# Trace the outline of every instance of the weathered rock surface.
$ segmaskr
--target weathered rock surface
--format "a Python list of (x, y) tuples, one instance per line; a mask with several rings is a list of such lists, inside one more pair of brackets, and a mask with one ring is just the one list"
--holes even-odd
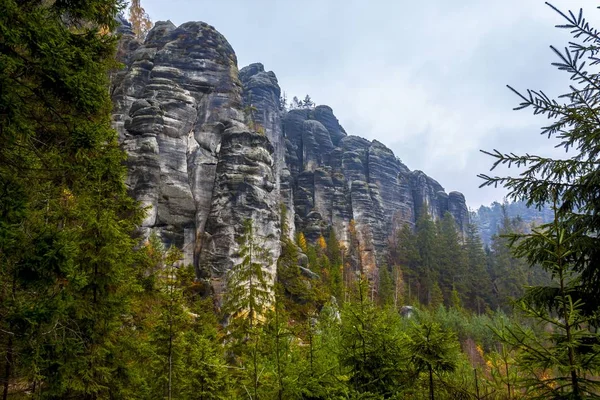
[[(288, 166), (285, 160), (285, 156), (287, 143), (283, 134), (282, 118), (283, 112), (280, 105), (281, 91), (275, 74), (271, 71), (266, 71), (261, 63), (254, 63), (241, 69), (239, 75), (243, 88), (243, 98), (245, 109), (249, 110), (249, 117), (258, 130), (263, 130), (274, 148), (273, 155), (276, 191), (280, 198), (281, 203), (286, 206), (286, 217), (288, 221), (294, 221), (295, 213), (294, 213), (292, 188), (293, 184)], [(289, 224), (290, 229), (287, 233), (291, 239), (295, 236), (295, 225)]]
[[(242, 99), (242, 87), (239, 80), (235, 53), (224, 37), (208, 24), (190, 21), (176, 28), (171, 22), (158, 22), (148, 35), (144, 43), (137, 42), (124, 28), (119, 55), (127, 68), (113, 76), (114, 125), (129, 156), (127, 163), (129, 171), (127, 183), (133, 194), (148, 210), (142, 229), (144, 234), (157, 233), (164, 243), (182, 248), (186, 263), (194, 263), (200, 276), (214, 280), (218, 293), (224, 272), (236, 261), (239, 246), (236, 240), (242, 233), (244, 219), (254, 218), (256, 231), (276, 261), (279, 254), (279, 192), (274, 190), (276, 177), (273, 167), (273, 147), (266, 137), (251, 132), (245, 124)], [(268, 267), (274, 272), (274, 264)]]
[(177, 27), (168, 21), (157, 23), (143, 43), (135, 39), (126, 25), (121, 27), (122, 38), (118, 55), (127, 68), (113, 75), (114, 125), (128, 154), (128, 184), (133, 194), (149, 211), (141, 229), (144, 235), (156, 232), (164, 243), (182, 247), (186, 263), (194, 263), (199, 277), (210, 281), (217, 295), (222, 291), (226, 271), (236, 264), (244, 221), (250, 217), (254, 222), (255, 234), (270, 252), (274, 262), (265, 267), (274, 273), (276, 260), (280, 253), (280, 203), (285, 205), (290, 238), (299, 229), (313, 242), (332, 227), (340, 241), (350, 244), (349, 228), (353, 219), (363, 267), (372, 272), (383, 257), (390, 236), (404, 223), (413, 224), (420, 213), (426, 211), (435, 219), (440, 219), (446, 211), (453, 215), (460, 230), (465, 231), (469, 216), (463, 195), (456, 192), (445, 193), (441, 185), (420, 171), (411, 171), (382, 143), (348, 135), (329, 106), (284, 111), (280, 103), (281, 91), (276, 76), (261, 64), (251, 64), (238, 72), (235, 53), (224, 37), (206, 23), (190, 22)]
[(236, 240), (241, 234), (244, 221), (250, 218), (253, 222), (253, 234), (256, 241), (263, 244), (271, 256), (270, 264), (266, 267), (273, 279), (276, 272), (276, 262), (280, 254), (279, 198), (275, 194), (275, 178), (273, 166), (273, 147), (265, 136), (250, 132), (231, 129), (225, 132), (222, 139), (213, 192), (212, 206), (205, 228), (204, 235), (201, 239), (202, 243), (199, 263), (200, 271), (211, 279), (213, 287), (222, 287), (224, 283), (224, 273), (241, 260), (238, 256), (238, 244)]
[(293, 189), (296, 214), (296, 228), (304, 232), (307, 239), (314, 241), (321, 235), (325, 235), (330, 226), (335, 230), (337, 237), (349, 245), (348, 229), (350, 221), (354, 220), (360, 248), (362, 265), (368, 270), (373, 270), (378, 260), (382, 260), (390, 235), (405, 223), (414, 224), (419, 214), (426, 211), (435, 220), (441, 219), (446, 211), (454, 216), (460, 231), (465, 231), (468, 221), (468, 214), (464, 196), (457, 192), (446, 193), (441, 185), (420, 171), (411, 171), (386, 147), (378, 141), (371, 141), (355, 136), (348, 136), (335, 117), (330, 107), (318, 106), (313, 109), (297, 109), (289, 111), (283, 118), (284, 133), (288, 141), (286, 159), (294, 184)]

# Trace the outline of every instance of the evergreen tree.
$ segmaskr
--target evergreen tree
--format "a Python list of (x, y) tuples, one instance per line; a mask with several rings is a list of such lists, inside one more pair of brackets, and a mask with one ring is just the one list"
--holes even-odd
[(288, 109), (288, 101), (287, 96), (285, 92), (284, 91), (279, 100), (279, 110), (286, 112)]
[(487, 268), (487, 258), (476, 224), (468, 224), (465, 242), (465, 249), (467, 260), (467, 277), (466, 282), (467, 286), (466, 291), (468, 307), (479, 314), (483, 312), (487, 306), (495, 309), (495, 305), (491, 298), (492, 288), (491, 282)]
[(504, 212), (504, 217), (497, 235), (492, 236), (492, 241), (491, 248), (492, 252), (490, 273), (495, 297), (495, 302), (506, 310), (510, 308), (511, 301), (520, 297), (524, 292), (524, 284), (528, 283), (527, 278), (527, 267), (523, 261), (515, 257), (511, 251), (509, 235), (517, 233), (514, 230), (514, 225)]
[(315, 104), (312, 100), (310, 96), (307, 94), (302, 102), (302, 107), (308, 109), (314, 108)]
[(394, 295), (395, 287), (393, 279), (391, 274), (387, 266), (383, 265), (379, 270), (379, 283), (378, 295), (379, 304), (383, 306), (389, 306), (394, 304)]
[(515, 255), (525, 257), (530, 256), (532, 250), (537, 252), (536, 259), (553, 276), (553, 284), (549, 286), (536, 286), (528, 288), (527, 293), (518, 303), (519, 309), (545, 327), (552, 326), (551, 333), (536, 334), (530, 329), (524, 329), (519, 326), (513, 329), (507, 328), (497, 333), (505, 342), (520, 350), (519, 367), (531, 373), (524, 383), (526, 388), (533, 391), (538, 398), (569, 398), (578, 399), (595, 397), (600, 389), (600, 383), (588, 377), (597, 375), (600, 370), (600, 360), (596, 359), (600, 348), (600, 336), (594, 331), (590, 331), (589, 327), (598, 324), (596, 315), (588, 316), (583, 311), (583, 305), (578, 288), (580, 276), (574, 270), (569, 257), (573, 254), (573, 246), (577, 245), (578, 234), (568, 234), (557, 211), (554, 223), (545, 226), (543, 230), (533, 230), (530, 243), (536, 243), (536, 248), (521, 246)]
[(417, 296), (422, 303), (430, 305), (437, 299), (436, 297), (440, 288), (438, 283), (439, 275), (436, 262), (437, 255), (436, 228), (434, 223), (425, 211), (418, 219), (416, 225), (416, 245), (419, 255), (419, 262), (417, 270), (419, 287), (417, 289)]
[(262, 247), (254, 232), (252, 220), (245, 220), (244, 225), (244, 230), (239, 240), (241, 261), (229, 270), (224, 302), (224, 312), (230, 319), (229, 327), (231, 339), (230, 343), (233, 354), (240, 357), (239, 362), (245, 373), (241, 378), (241, 385), (253, 398), (258, 400), (262, 393), (261, 376), (261, 364), (264, 356), (263, 349), (263, 328), (268, 310), (273, 302), (273, 278), (266, 269), (271, 263), (270, 254)]
[(415, 324), (409, 335), (412, 340), (408, 347), (412, 355), (412, 363), (417, 373), (426, 372), (428, 377), (429, 397), (431, 400), (435, 400), (434, 375), (439, 376), (440, 373), (454, 371), (456, 367), (457, 342), (455, 337), (449, 332), (444, 331), (437, 323), (430, 320), (424, 320), (419, 324)]
[(385, 310), (377, 309), (374, 304), (367, 299), (367, 283), (360, 280), (356, 301), (346, 304), (342, 316), (340, 362), (349, 370), (350, 378), (349, 382), (354, 390), (364, 396), (375, 395), (391, 398), (400, 394), (408, 380), (406, 375), (408, 356), (405, 351), (407, 339), (399, 327), (399, 318), (398, 313), (391, 309)]
[[(399, 266), (394, 269), (395, 287), (397, 291), (400, 287), (398, 279), (402, 273), (406, 282), (406, 287), (404, 295), (409, 303), (413, 303), (413, 298), (419, 299), (420, 284), (419, 279), (421, 278), (419, 268), (421, 260), (417, 244), (417, 240), (416, 236), (411, 228), (408, 224), (404, 224), (398, 232), (396, 240), (396, 246), (391, 250), (393, 263)], [(395, 293), (395, 304), (398, 305), (398, 295)]]
[(330, 262), (330, 292), (339, 301), (343, 301), (343, 269), (342, 254), (339, 241), (336, 236), (333, 228), (331, 228), (329, 234), (327, 242), (327, 252)]
[(143, 215), (128, 195), (124, 183), (123, 151), (118, 147), (116, 134), (111, 128), (108, 71), (117, 65), (114, 59), (116, 37), (106, 33), (114, 29), (120, 5), (117, 1), (97, 0), (82, 2), (20, 2), (9, 0), (0, 3), (0, 139), (0, 346), (4, 399), (15, 382), (24, 383), (37, 398), (89, 398), (106, 397), (120, 385), (115, 372), (122, 367), (118, 349), (123, 316), (127, 315), (132, 294), (136, 290), (132, 233)]
[(225, 313), (230, 316), (237, 328), (241, 328), (242, 334), (255, 327), (265, 315), (267, 309), (272, 300), (273, 292), (272, 288), (273, 278), (265, 268), (271, 264), (270, 255), (261, 245), (254, 233), (252, 221), (247, 219), (244, 223), (244, 230), (239, 240), (241, 261), (228, 272), (227, 289), (225, 293), (224, 306)]
[[(436, 243), (437, 247), (436, 254), (436, 269), (438, 270), (439, 282), (446, 299), (450, 300), (453, 294), (460, 297), (458, 300), (462, 300), (463, 295), (467, 290), (467, 260), (466, 255), (461, 244), (461, 240), (458, 234), (456, 224), (451, 214), (446, 212), (438, 227), (438, 232)], [(452, 301), (447, 301), (449, 305), (453, 303)]]
[(156, 374), (151, 383), (156, 387), (154, 392), (157, 397), (173, 398), (173, 393), (177, 394), (180, 389), (178, 372), (184, 368), (181, 364), (180, 341), (180, 335), (188, 326), (187, 320), (191, 317), (184, 311), (182, 293), (177, 281), (176, 266), (181, 257), (181, 252), (172, 246), (166, 253), (161, 245), (153, 244), (155, 251), (164, 256), (159, 265), (160, 271), (159, 277), (158, 290), (155, 295), (158, 299), (159, 316), (152, 333), (150, 341), (154, 348), (154, 356), (152, 362), (155, 367)]
[(294, 96), (292, 100), (292, 104), (291, 102), (290, 107), (292, 109), (297, 109), (302, 107), (302, 103), (298, 98), (297, 96)]
[[(600, 271), (597, 267), (600, 259), (600, 237), (596, 234), (600, 229), (598, 214), (600, 203), (596, 188), (599, 180), (598, 157), (600, 143), (597, 139), (598, 121), (598, 108), (597, 101), (600, 91), (597, 56), (600, 49), (600, 38), (597, 31), (583, 16), (582, 10), (577, 14), (570, 12), (564, 13), (548, 4), (565, 22), (557, 27), (569, 29), (574, 38), (563, 51), (551, 46), (558, 60), (553, 65), (569, 74), (571, 81), (566, 93), (557, 100), (549, 98), (544, 92), (528, 90), (523, 94), (509, 87), (522, 101), (516, 109), (531, 108), (535, 114), (545, 115), (551, 121), (542, 128), (543, 134), (556, 141), (556, 147), (563, 147), (569, 155), (565, 158), (543, 157), (528, 153), (523, 155), (501, 153), (498, 149), (487, 153), (494, 158), (492, 169), (499, 165), (517, 166), (523, 168), (518, 176), (497, 176), (479, 175), (484, 181), (482, 186), (501, 185), (508, 189), (510, 198), (516, 200), (526, 200), (528, 206), (544, 207), (556, 197), (559, 207), (559, 215), (568, 235), (578, 233), (571, 257), (573, 269), (582, 275), (580, 282), (582, 294), (585, 298), (586, 312), (593, 313), (600, 304)], [(533, 262), (538, 252), (533, 251), (539, 238), (534, 236), (523, 238), (519, 245), (531, 249), (530, 258)]]
[(349, 247), (346, 252), (344, 262), (343, 273), (344, 291), (345, 301), (348, 301), (358, 288), (357, 285), (357, 281), (364, 279), (365, 275), (363, 269), (361, 256), (360, 243), (358, 238), (358, 234), (355, 221), (351, 220), (348, 227), (349, 235)]

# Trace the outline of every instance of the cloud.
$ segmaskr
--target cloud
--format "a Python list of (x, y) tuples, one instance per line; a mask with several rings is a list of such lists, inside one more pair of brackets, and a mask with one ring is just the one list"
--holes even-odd
[[(153, 19), (170, 19), (179, 24), (189, 19), (203, 20), (215, 26), (230, 42), (236, 51), (240, 66), (259, 61), (277, 74), (280, 84), (289, 97), (309, 94), (317, 103), (330, 105), (348, 133), (380, 141), (387, 145), (412, 169), (421, 169), (438, 181), (448, 190), (458, 190), (464, 193), (470, 206), (474, 207), (503, 199), (504, 190), (477, 189), (480, 182), (475, 175), (488, 172), (492, 160), (478, 151), (497, 148), (502, 151), (552, 153), (553, 143), (537, 134), (544, 120), (533, 117), (528, 111), (512, 112), (519, 99), (504, 86), (509, 83), (519, 89), (544, 88), (551, 95), (558, 95), (566, 86), (567, 78), (548, 65), (554, 60), (549, 44), (565, 45), (569, 38), (568, 32), (553, 29), (553, 25), (561, 22), (560, 17), (539, 0), (507, 0), (495, 2), (475, 0), (448, 1), (436, 0), (418, 2), (335, 0), (306, 0), (299, 2), (270, 0), (172, 1), (146, 0), (143, 4)], [(595, 0), (581, 0), (580, 4), (587, 12), (588, 18), (598, 18)], [(552, 3), (562, 9), (573, 7), (573, 0), (559, 0)]]

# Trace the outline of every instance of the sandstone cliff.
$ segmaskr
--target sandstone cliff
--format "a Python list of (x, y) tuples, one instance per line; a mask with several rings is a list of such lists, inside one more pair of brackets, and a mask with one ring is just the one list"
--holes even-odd
[(243, 231), (242, 221), (250, 218), (254, 220), (255, 233), (271, 253), (273, 261), (269, 267), (273, 274), (280, 251), (279, 236), (279, 193), (276, 189), (276, 177), (273, 158), (274, 148), (266, 137), (251, 131), (246, 125), (242, 107), (242, 87), (239, 81), (236, 56), (226, 39), (211, 26), (198, 22), (190, 22), (177, 27), (169, 22), (158, 22), (143, 43), (138, 43), (125, 29), (120, 50), (126, 68), (113, 78), (114, 124), (119, 133), (120, 139), (129, 156), (127, 163), (129, 171), (127, 183), (133, 194), (149, 210), (141, 228), (146, 236), (153, 230), (164, 243), (182, 248), (186, 263), (194, 263), (199, 277), (207, 278), (219, 294), (225, 272), (236, 262), (238, 247), (237, 239)]
[(355, 221), (363, 266), (372, 272), (383, 255), (390, 236), (403, 223), (413, 224), (418, 214), (426, 210), (436, 220), (448, 211), (454, 216), (459, 230), (467, 229), (468, 215), (464, 197), (458, 192), (446, 193), (440, 184), (420, 171), (411, 171), (382, 143), (346, 134), (330, 107), (322, 105), (311, 109), (282, 110), (280, 103), (280, 88), (274, 72), (266, 72), (262, 64), (253, 64), (238, 71), (235, 53), (224, 37), (206, 23), (190, 22), (177, 27), (169, 22), (158, 22), (142, 44), (123, 26), (119, 55), (126, 68), (113, 76), (114, 124), (128, 155), (128, 183), (133, 195), (149, 209), (142, 228), (144, 235), (156, 232), (165, 243), (182, 247), (186, 262), (194, 264), (199, 277), (209, 280), (217, 293), (221, 292), (224, 274), (236, 261), (239, 237), (244, 219), (253, 218), (257, 235), (272, 255), (271, 273), (280, 252), (280, 204), (285, 204), (292, 237), (296, 230), (304, 232), (308, 240), (315, 240), (332, 226), (340, 240), (348, 242), (350, 220)]

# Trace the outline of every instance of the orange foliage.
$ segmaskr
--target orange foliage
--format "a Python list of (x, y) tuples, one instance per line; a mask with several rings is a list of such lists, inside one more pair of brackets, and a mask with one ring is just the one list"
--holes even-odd
[(141, 5), (141, 0), (131, 0), (129, 11), (129, 20), (132, 25), (132, 29), (137, 38), (144, 38), (153, 25), (151, 21), (149, 16)]

